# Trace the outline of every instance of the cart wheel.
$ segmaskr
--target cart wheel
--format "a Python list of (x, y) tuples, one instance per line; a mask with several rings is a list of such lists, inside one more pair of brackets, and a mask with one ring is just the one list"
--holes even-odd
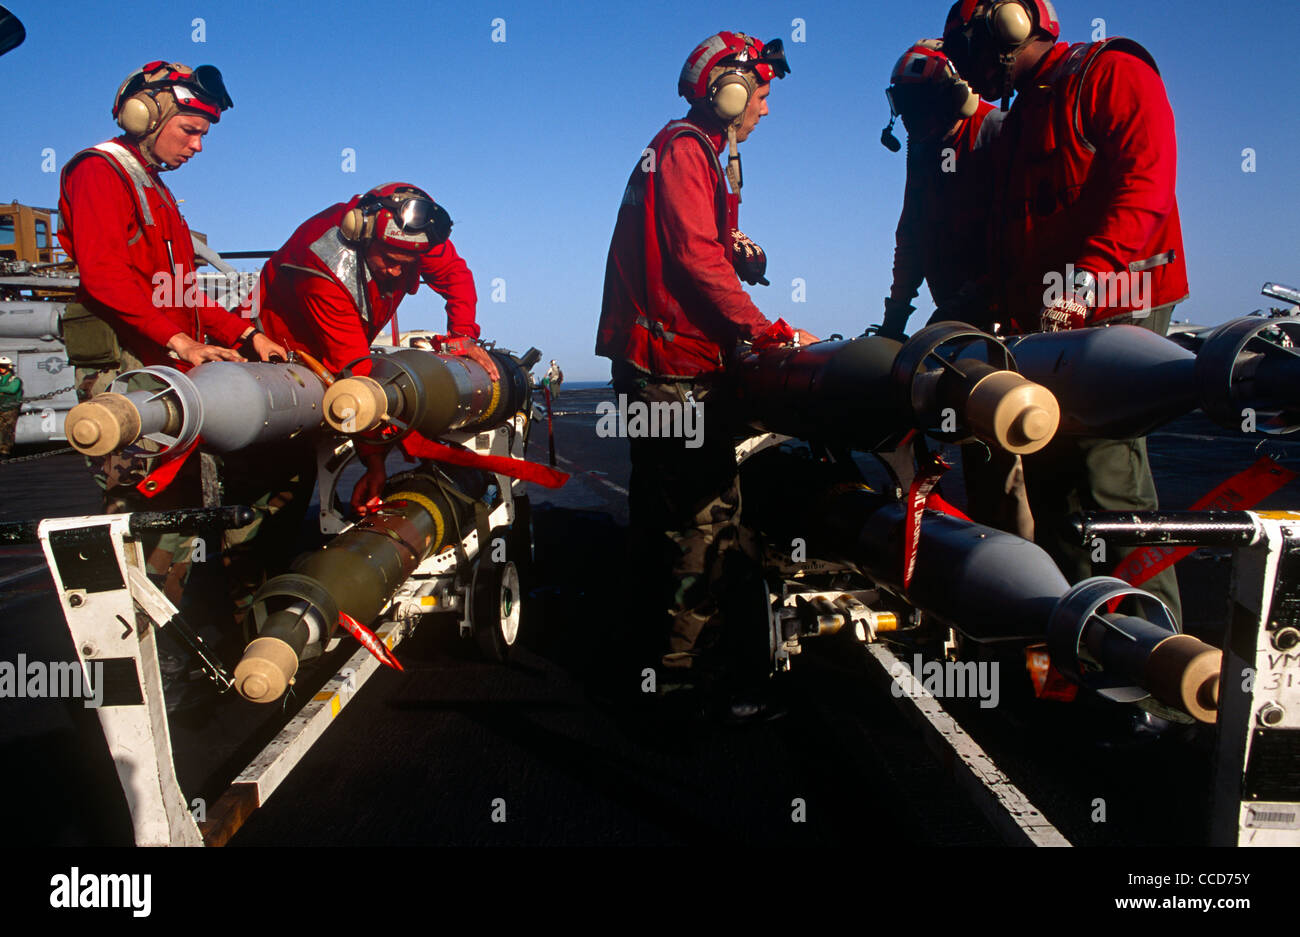
[(533, 530), (530, 501), (528, 495), (519, 495), (514, 500), (515, 510), (514, 521), (510, 528), (508, 547), (511, 560), (516, 564), (519, 577), (524, 588), (528, 588), (531, 583), (534, 559), (533, 544)]
[(476, 567), (471, 596), (471, 620), (474, 637), (485, 656), (495, 661), (505, 661), (518, 639), (521, 616), (522, 595), (517, 568), (513, 562), (495, 564), (481, 559)]

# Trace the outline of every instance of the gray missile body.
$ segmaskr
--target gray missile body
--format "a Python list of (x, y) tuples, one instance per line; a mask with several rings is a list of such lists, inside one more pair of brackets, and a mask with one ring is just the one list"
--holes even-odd
[[(186, 448), (201, 436), (206, 447), (217, 452), (232, 452), (258, 443), (289, 439), (321, 427), (325, 386), (310, 370), (294, 363), (207, 362), (186, 373), (164, 366), (153, 366), (121, 374), (111, 390), (75, 407), (67, 417), (66, 434), (72, 446), (85, 455), (98, 456), (124, 449), (145, 437), (158, 443), (163, 451)], [(131, 384), (153, 384), (149, 390), (127, 390)]]
[[(929, 510), (924, 512), (918, 535), (915, 570), (908, 589), (903, 588), (905, 505), (856, 483), (827, 478), (824, 465), (774, 451), (754, 457), (769, 464), (742, 481), (748, 519), (777, 543), (804, 537), (809, 556), (851, 562), (876, 582), (978, 642), (1048, 639), (1054, 665), (1069, 677), (1119, 701), (1134, 702), (1151, 695), (1204, 721), (1214, 722), (1221, 651), (1180, 632), (1171, 614), (1157, 598), (1118, 579), (1097, 576), (1071, 587), (1048, 555), (1039, 546), (1005, 532)], [(813, 493), (814, 501), (795, 515), (785, 509), (780, 493), (791, 490)], [(1139, 605), (1139, 615), (1125, 615), (1107, 611), (1113, 599)]]
[(1023, 375), (1049, 389), (1061, 403), (1061, 433), (1106, 438), (1135, 438), (1198, 407), (1224, 427), (1241, 429), (1250, 410), (1257, 432), (1283, 435), (1300, 427), (1300, 322), (1249, 318), (1227, 322), (1206, 336), (1196, 354), (1144, 328), (1127, 325), (1033, 334), (1007, 340)]
[(830, 440), (856, 448), (872, 450), (886, 447), (912, 428), (921, 428), (947, 439), (977, 437), (1014, 453), (1033, 452), (1047, 444), (1055, 430), (1058, 414), (1052, 395), (1015, 372), (1015, 361), (995, 338), (961, 323), (943, 323), (923, 329), (905, 343), (878, 336), (756, 351), (743, 357), (735, 370), (741, 410), (751, 425), (761, 430), (810, 439)]

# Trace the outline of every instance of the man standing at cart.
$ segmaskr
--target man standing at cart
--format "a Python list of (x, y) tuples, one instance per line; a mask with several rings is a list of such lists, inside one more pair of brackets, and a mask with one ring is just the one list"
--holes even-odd
[[(195, 68), (159, 60), (142, 66), (121, 82), (111, 112), (123, 134), (75, 154), (64, 167), (61, 178), (59, 240), (79, 271), (77, 301), (66, 310), (61, 324), (70, 362), (75, 365), (78, 395), (84, 400), (105, 391), (122, 372), (148, 365), (169, 365), (184, 370), (207, 361), (261, 359), (287, 355), (284, 348), (269, 340), (248, 320), (226, 309), (194, 286), (195, 260), (190, 231), (161, 173), (178, 169), (202, 151), (204, 135), (233, 104), (219, 70), (209, 64)], [(108, 455), (91, 461), (97, 483), (104, 491), (104, 510), (109, 513), (194, 507), (201, 502), (198, 459), (189, 459), (175, 481), (151, 499), (137, 489), (158, 462), (140, 451)], [(150, 573), (165, 580), (165, 592), (176, 603), (190, 570), (190, 538), (168, 533), (146, 541), (146, 560)], [(139, 449), (149, 451), (154, 444), (145, 441)]]
[[(679, 75), (678, 91), (690, 104), (688, 115), (661, 128), (639, 158), (623, 195), (609, 251), (596, 353), (611, 359), (614, 389), (631, 402), (699, 407), (704, 428), (702, 444), (691, 448), (680, 438), (631, 438), (630, 520), (638, 567), (646, 577), (655, 637), (668, 639), (660, 652), (661, 687), (706, 682), (719, 675), (742, 684), (748, 676), (733, 661), (736, 649), (722, 641), (725, 612), (727, 587), (749, 581), (757, 592), (755, 548), (741, 527), (734, 434), (737, 427), (721, 385), (728, 359), (737, 343), (795, 337), (784, 321), (774, 325), (758, 309), (740, 283), (765, 284), (766, 255), (736, 227), (742, 177), (737, 145), (747, 139), (767, 113), (772, 80), (790, 73), (780, 39), (765, 44), (742, 33), (720, 32), (693, 49)], [(760, 714), (764, 704), (735, 699), (731, 708), (736, 716)], [(725, 147), (731, 151), (725, 171), (718, 157)]]
[[(393, 182), (327, 208), (301, 224), (285, 244), (266, 262), (259, 283), (261, 316), (269, 335), (294, 350), (309, 353), (333, 373), (370, 353), (370, 345), (394, 317), (404, 296), (416, 293), (422, 280), (446, 300), (448, 332), (433, 343), (433, 351), (466, 356), (480, 364), (495, 381), (499, 375), (492, 358), (476, 343), (480, 333), (476, 320), (477, 296), (472, 273), (449, 239), (452, 221), (447, 211), (422, 189), (408, 183)], [(364, 515), (367, 502), (381, 494), (386, 477), (384, 446), (358, 444), (366, 471), (354, 490), (350, 504)]]
[[(1172, 109), (1153, 57), (1135, 41), (1116, 37), (1093, 43), (1063, 44), (1055, 8), (1046, 0), (961, 0), (950, 9), (944, 31), (944, 51), (978, 93), (1009, 108), (1002, 131), (993, 145), (992, 280), (996, 290), (991, 318), (1019, 332), (1051, 331), (1112, 324), (1135, 324), (1165, 335), (1174, 305), (1189, 295), (1175, 187), (1177, 143)], [(1092, 575), (1110, 573), (1119, 556), (1094, 564), (1067, 519), (1084, 510), (1155, 510), (1158, 504), (1144, 439), (1110, 440), (1060, 437), (1039, 453), (1024, 458), (1026, 483), (1035, 518), (1035, 537), (1073, 583)], [(1143, 585), (1181, 616), (1175, 573), (1170, 567)]]

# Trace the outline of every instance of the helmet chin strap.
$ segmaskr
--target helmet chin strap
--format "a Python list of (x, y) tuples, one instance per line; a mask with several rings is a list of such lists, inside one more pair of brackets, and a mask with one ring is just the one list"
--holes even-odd
[(1019, 49), (1001, 54), (999, 61), (1002, 67), (1002, 78), (1001, 111), (1005, 112), (1009, 110), (1010, 99), (1014, 91), (1015, 65)]
[(154, 151), (154, 145), (157, 139), (171, 119), (179, 115), (180, 109), (176, 106), (174, 98), (167, 90), (159, 93), (158, 98), (166, 98), (161, 110), (161, 114), (157, 125), (154, 130), (137, 141), (138, 148), (148, 164), (159, 172), (171, 171), (179, 167), (170, 165), (160, 159)]
[(743, 183), (743, 172), (736, 137), (736, 122), (732, 121), (727, 127), (728, 149), (728, 163), (726, 167), (726, 174), (732, 189), (736, 195), (739, 203), (741, 190)]

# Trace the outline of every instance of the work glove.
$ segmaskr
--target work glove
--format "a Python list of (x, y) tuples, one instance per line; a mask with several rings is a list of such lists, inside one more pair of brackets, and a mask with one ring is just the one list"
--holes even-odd
[(795, 331), (782, 317), (773, 322), (766, 330), (753, 338), (752, 344), (754, 349), (759, 350), (776, 347), (792, 343), (795, 338)]
[(1043, 308), (1041, 312), (1041, 331), (1048, 332), (1071, 330), (1086, 327), (1091, 310), (1085, 299), (1079, 294), (1070, 292)]
[(739, 230), (732, 230), (732, 263), (740, 279), (751, 285), (771, 285), (764, 275), (767, 263), (765, 251)]
[(1041, 313), (1041, 330), (1045, 332), (1069, 330), (1085, 327), (1095, 307), (1097, 294), (1097, 283), (1095, 275), (1085, 270), (1076, 270), (1068, 283), (1063, 294), (1044, 307)]
[(884, 302), (885, 309), (883, 323), (877, 333), (882, 336), (902, 342), (906, 339), (906, 327), (910, 314), (914, 311), (915, 307), (908, 303), (890, 298), (886, 298)]
[(468, 357), (484, 368), (491, 380), (496, 381), (500, 379), (499, 371), (492, 357), (472, 338), (465, 336), (448, 336), (443, 341), (441, 351), (445, 354)]

